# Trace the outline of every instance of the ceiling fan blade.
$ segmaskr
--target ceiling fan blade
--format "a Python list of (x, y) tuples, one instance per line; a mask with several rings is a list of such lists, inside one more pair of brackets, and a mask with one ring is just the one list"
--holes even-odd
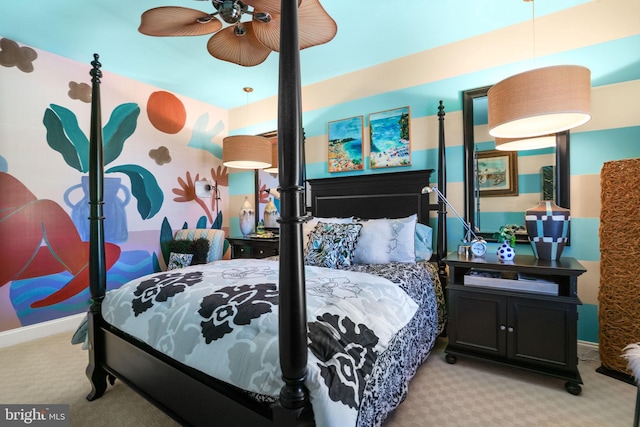
[(243, 66), (255, 66), (265, 61), (272, 50), (262, 44), (257, 38), (254, 32), (252, 22), (242, 23), (246, 32), (243, 36), (237, 36), (234, 30), (234, 26), (227, 27), (212, 36), (207, 43), (207, 49), (211, 55), (218, 59)]
[[(281, 4), (281, 0), (243, 0), (244, 3), (252, 7), (255, 11), (260, 12), (266, 12), (270, 14), (280, 14)], [(302, 0), (298, 0), (298, 4), (299, 6)]]
[[(144, 12), (141, 17), (141, 23), (138, 31), (143, 34), (153, 36), (195, 36), (214, 33), (222, 28), (222, 24), (219, 20), (203, 11), (188, 8), (167, 6), (154, 8)], [(208, 18), (208, 22), (198, 22), (202, 18)]]
[[(298, 13), (299, 15), (299, 47), (302, 49), (326, 43), (334, 38), (337, 32), (337, 26), (334, 20), (329, 16), (321, 5), (318, 0), (300, 0)], [(266, 23), (255, 19), (253, 20), (256, 37), (266, 46), (274, 51), (279, 52), (280, 34), (280, 13), (270, 13), (271, 17), (271, 21)], [(261, 0), (255, 0), (258, 4), (262, 5)]]
[(273, 51), (279, 52), (280, 44), (280, 19), (281, 17), (279, 13), (270, 13), (271, 19), (269, 22), (263, 22), (254, 18), (252, 22), (254, 31), (256, 36), (261, 43)]
[(337, 24), (327, 13), (318, 0), (301, 0), (298, 11), (299, 21), (299, 47), (302, 49), (326, 43), (333, 39), (337, 32)]

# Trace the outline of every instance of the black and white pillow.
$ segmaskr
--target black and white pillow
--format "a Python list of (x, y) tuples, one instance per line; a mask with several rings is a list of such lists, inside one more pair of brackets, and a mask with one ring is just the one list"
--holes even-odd
[(169, 258), (169, 262), (167, 266), (167, 270), (173, 270), (186, 267), (191, 265), (194, 255), (185, 253), (177, 253), (171, 252)]
[(310, 265), (334, 268), (352, 265), (356, 244), (362, 225), (355, 223), (345, 224), (327, 223), (319, 222), (309, 236), (309, 241), (305, 249), (305, 264)]

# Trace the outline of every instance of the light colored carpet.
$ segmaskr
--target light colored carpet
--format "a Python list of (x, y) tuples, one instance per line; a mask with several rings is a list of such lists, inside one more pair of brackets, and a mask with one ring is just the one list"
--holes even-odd
[[(384, 427), (475, 427), (573, 426), (580, 427), (628, 427), (632, 424), (635, 405), (636, 387), (595, 372), (600, 363), (594, 361), (580, 361), (580, 371), (584, 382), (582, 395), (574, 396), (564, 391), (564, 381), (550, 377), (462, 357), (453, 366), (445, 363), (443, 351), (446, 341), (441, 340), (428, 360), (423, 364), (410, 386), (408, 397), (384, 424)], [(85, 401), (90, 388), (84, 372), (88, 354), (78, 346), (70, 345), (70, 334), (58, 334), (53, 336), (0, 350), (0, 404), (70, 404), (71, 426), (109, 427), (114, 426), (175, 427), (176, 423), (120, 382), (109, 388), (103, 397), (93, 402)]]

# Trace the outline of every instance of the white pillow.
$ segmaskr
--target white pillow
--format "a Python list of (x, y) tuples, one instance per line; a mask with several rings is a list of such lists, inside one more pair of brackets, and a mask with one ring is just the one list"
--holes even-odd
[(333, 223), (344, 224), (353, 222), (353, 216), (350, 217), (342, 218), (333, 217), (329, 218), (315, 217), (310, 218), (307, 222), (303, 224), (303, 248), (307, 248), (310, 233), (314, 230), (318, 222), (329, 223)]
[(363, 226), (357, 242), (354, 258), (354, 263), (366, 264), (372, 264), (394, 262), (412, 263), (416, 261), (415, 250), (415, 236), (417, 219), (417, 215), (415, 214), (405, 218), (391, 219), (379, 219), (362, 222)]
[(354, 261), (355, 264), (382, 264), (389, 263), (391, 259), (390, 249), (387, 244), (392, 238), (392, 229), (389, 220), (385, 219), (375, 219), (361, 222), (363, 226), (355, 248)]

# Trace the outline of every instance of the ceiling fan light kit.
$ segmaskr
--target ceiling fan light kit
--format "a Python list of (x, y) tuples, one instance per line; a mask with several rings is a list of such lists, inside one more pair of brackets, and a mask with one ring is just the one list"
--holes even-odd
[[(263, 62), (272, 51), (279, 51), (280, 37), (280, 0), (210, 0), (216, 11), (210, 14), (199, 10), (174, 6), (159, 7), (148, 10), (142, 14), (139, 32), (146, 35), (162, 37), (167, 36), (195, 36), (213, 33), (207, 44), (207, 50), (214, 58), (244, 66), (255, 66)], [(332, 39), (337, 32), (337, 24), (326, 12), (318, 0), (298, 0), (299, 33), (299, 47), (302, 49), (326, 43)], [(217, 16), (229, 26), (224, 28)], [(246, 16), (250, 16), (251, 20), (241, 21)]]

